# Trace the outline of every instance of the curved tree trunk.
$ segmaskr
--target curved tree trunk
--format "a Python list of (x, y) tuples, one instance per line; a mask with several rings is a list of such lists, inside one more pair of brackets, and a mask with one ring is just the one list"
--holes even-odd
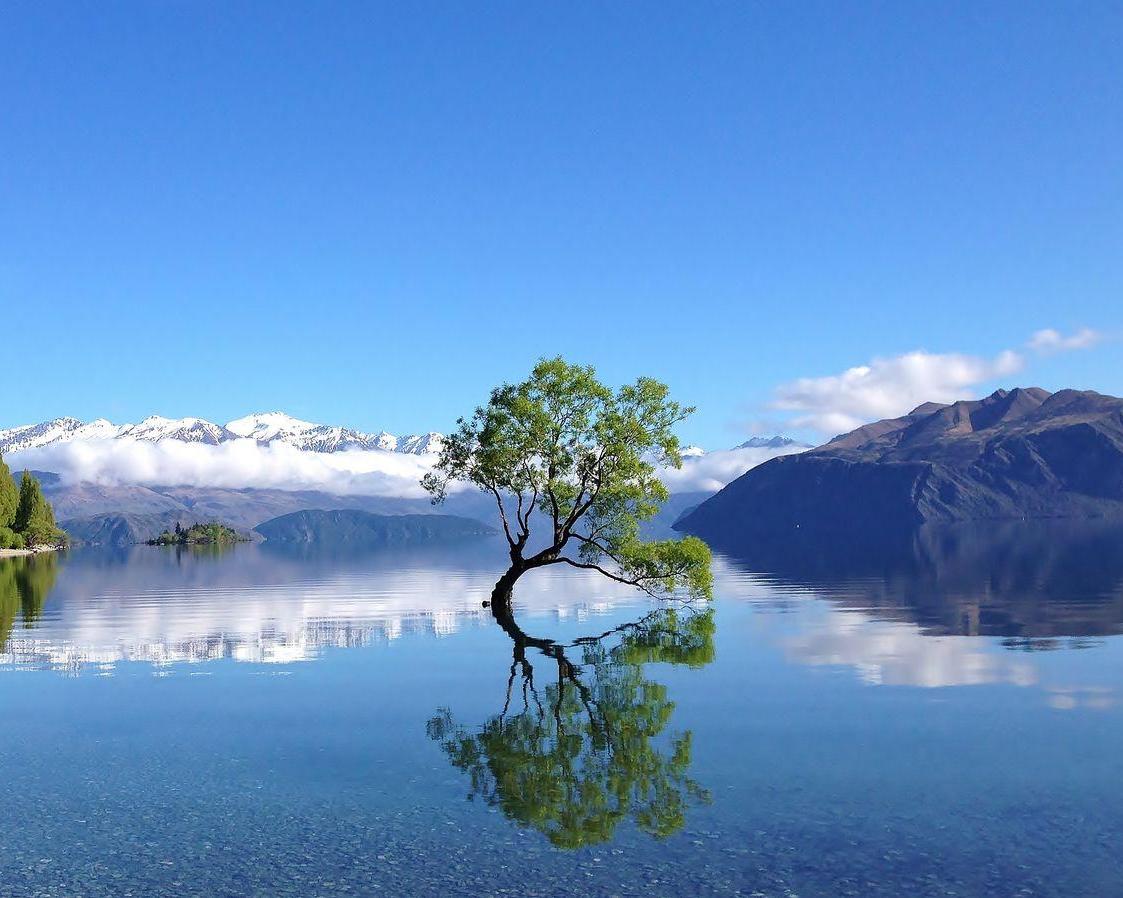
[(491, 595), (491, 608), (494, 619), (515, 643), (517, 648), (523, 650), (529, 646), (544, 649), (550, 648), (555, 644), (553, 640), (533, 637), (526, 633), (515, 621), (512, 602), (514, 584), (531, 566), (515, 564), (496, 582)]
[(516, 581), (528, 570), (526, 566), (519, 564), (513, 564), (510, 568), (501, 576), (494, 586), (490, 600), (493, 609), (504, 608), (510, 611), (513, 594), (513, 588)]

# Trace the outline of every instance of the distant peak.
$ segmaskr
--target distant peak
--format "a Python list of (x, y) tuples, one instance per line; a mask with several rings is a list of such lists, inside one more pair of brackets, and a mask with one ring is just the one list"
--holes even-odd
[(925, 402), (910, 411), (908, 416), (931, 414), (947, 407), (945, 404), (934, 402)]
[(734, 447), (734, 449), (742, 449), (763, 448), (776, 449), (792, 447), (811, 448), (810, 444), (798, 441), (790, 437), (779, 435), (772, 436), (755, 436)]
[(1047, 391), (1038, 387), (1016, 387), (1009, 390), (1002, 388), (996, 390), (988, 396), (984, 401), (993, 400), (1001, 400), (1009, 398), (1016, 399), (1023, 397), (1027, 397), (1037, 401), (1042, 401), (1052, 395)]

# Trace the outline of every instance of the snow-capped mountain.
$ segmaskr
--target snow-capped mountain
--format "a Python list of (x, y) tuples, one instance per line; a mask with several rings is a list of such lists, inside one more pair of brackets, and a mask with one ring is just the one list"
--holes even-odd
[[(396, 451), (413, 454), (420, 454), (439, 453), (443, 447), (444, 436), (436, 432), (430, 432), (425, 434), (405, 436), (397, 439)], [(381, 434), (383, 436), (395, 439), (388, 434)]]
[(184, 442), (194, 442), (215, 445), (237, 437), (228, 428), (197, 418), (170, 419), (159, 416), (151, 416), (134, 425), (123, 425), (115, 435), (153, 442), (163, 439), (172, 439)]
[(777, 435), (769, 437), (753, 437), (733, 448), (736, 449), (749, 449), (753, 448), (782, 449), (791, 447), (796, 448), (813, 448), (810, 444), (796, 440), (787, 436)]
[[(728, 452), (736, 452), (743, 449), (791, 450), (799, 450), (812, 448), (811, 444), (805, 443), (786, 436), (777, 435), (768, 437), (753, 437), (740, 444), (731, 448)], [(681, 448), (680, 453), (685, 461), (696, 460), (711, 456), (715, 450), (707, 450), (696, 445), (689, 445)]]
[(86, 423), (72, 417), (64, 417), (41, 423), (0, 430), (0, 454), (7, 454), (64, 442), (129, 438), (149, 442), (168, 440), (215, 445), (237, 439), (251, 439), (260, 444), (284, 443), (300, 450), (330, 453), (354, 449), (378, 450), (416, 454), (439, 453), (443, 442), (442, 435), (434, 432), (398, 437), (386, 432), (368, 433), (348, 428), (307, 422), (279, 412), (251, 415), (220, 425), (198, 418), (171, 419), (153, 415), (136, 424), (116, 425), (102, 418)]
[(229, 422), (227, 428), (238, 437), (254, 439), (258, 443), (266, 445), (276, 442), (284, 443), (304, 450), (322, 452), (333, 452), (351, 449), (381, 449), (389, 451), (397, 451), (399, 439), (385, 432), (368, 434), (349, 428), (319, 424), (300, 420), (279, 412), (252, 415)]

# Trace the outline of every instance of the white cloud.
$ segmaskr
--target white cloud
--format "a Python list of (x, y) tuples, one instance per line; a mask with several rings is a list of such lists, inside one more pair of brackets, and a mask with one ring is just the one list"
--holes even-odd
[[(154, 443), (125, 437), (107, 440), (77, 440), (14, 453), (8, 458), (14, 471), (26, 468), (56, 472), (68, 483), (88, 482), (106, 486), (132, 485), (321, 490), (338, 494), (418, 498), (426, 496), (418, 481), (431, 468), (433, 456), (368, 450), (322, 453), (301, 450), (283, 443), (261, 445), (252, 440), (236, 440), (214, 445), (165, 440)], [(714, 452), (687, 458), (682, 469), (660, 468), (659, 476), (672, 492), (715, 491), (759, 463), (799, 448), (781, 449), (739, 449)]]
[(775, 457), (804, 451), (805, 447), (792, 446), (778, 449), (760, 448), (743, 448), (715, 451), (685, 459), (682, 468), (677, 469), (661, 467), (658, 471), (659, 477), (671, 493), (703, 491), (717, 491), (750, 469)]
[(1024, 367), (1024, 358), (1014, 351), (1005, 351), (990, 359), (964, 354), (937, 354), (920, 350), (889, 358), (877, 358), (866, 365), (851, 368), (838, 375), (798, 379), (776, 388), (773, 408), (796, 413), (791, 422), (794, 427), (805, 427), (829, 434), (846, 432), (870, 421), (903, 415), (924, 402), (932, 401), (944, 403), (971, 397), (973, 386), (1016, 373)]
[(1089, 328), (1083, 328), (1066, 337), (1055, 329), (1045, 329), (1035, 332), (1028, 342), (1027, 347), (1041, 354), (1051, 354), (1061, 352), (1087, 349), (1097, 344), (1103, 338), (1100, 333)]
[(165, 440), (154, 443), (127, 438), (65, 442), (11, 454), (13, 469), (28, 468), (57, 472), (68, 482), (89, 482), (105, 485), (135, 484), (201, 486), (236, 488), (320, 489), (342, 494), (413, 497), (425, 495), (418, 482), (432, 463), (424, 456), (371, 450), (324, 453), (304, 451), (279, 443), (262, 446), (251, 440), (236, 440), (214, 445)]

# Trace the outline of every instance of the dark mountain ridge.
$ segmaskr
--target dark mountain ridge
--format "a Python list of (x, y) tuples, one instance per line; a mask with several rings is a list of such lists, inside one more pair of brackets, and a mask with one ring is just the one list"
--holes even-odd
[(258, 525), (255, 530), (268, 541), (284, 543), (319, 543), (361, 545), (394, 545), (439, 543), (491, 536), (497, 534), (495, 529), (477, 520), (452, 515), (434, 514), (415, 514), (383, 515), (352, 509), (333, 510), (306, 510), (284, 515)]
[(984, 399), (946, 404), (925, 403), (903, 417), (868, 424), (803, 454), (776, 458), (751, 470), (676, 523), (676, 527), (719, 543), (756, 530), (776, 531), (798, 527), (886, 529), (949, 521), (1065, 517), (1123, 517), (1123, 399), (1088, 391), (1064, 390), (1052, 394), (1038, 388), (998, 390)]

